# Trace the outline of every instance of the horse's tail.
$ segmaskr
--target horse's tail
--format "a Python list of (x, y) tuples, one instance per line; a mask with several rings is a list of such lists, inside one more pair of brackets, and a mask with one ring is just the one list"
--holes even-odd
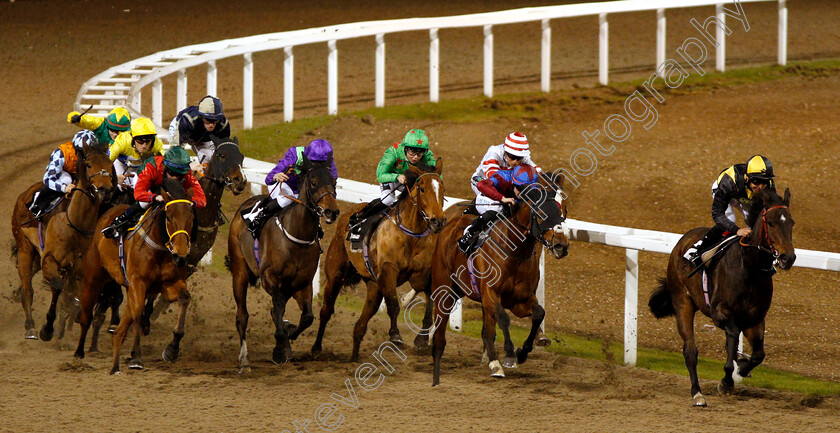
[(673, 315), (675, 314), (675, 311), (667, 281), (667, 278), (660, 278), (660, 283), (657, 289), (652, 294), (648, 303), (651, 313), (658, 319)]

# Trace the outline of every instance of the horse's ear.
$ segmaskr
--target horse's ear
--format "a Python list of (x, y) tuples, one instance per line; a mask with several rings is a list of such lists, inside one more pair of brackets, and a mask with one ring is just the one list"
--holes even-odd
[(443, 170), (443, 166), (442, 157), (439, 156), (436, 160), (435, 171), (436, 174), (441, 175)]
[(165, 190), (161, 190), (161, 196), (164, 198), (165, 202), (169, 202), (169, 201), (173, 200), (172, 196)]
[(789, 188), (786, 188), (784, 193), (783, 202), (784, 205), (789, 207), (790, 205), (790, 193)]
[(220, 146), (218, 145), (222, 144), (222, 140), (220, 139), (216, 136), (212, 134), (210, 134), (209, 137), (215, 146)]
[(418, 176), (422, 174), (422, 172), (419, 167), (418, 167), (415, 165), (409, 164), (409, 172), (410, 172)]
[(234, 143), (238, 146), (239, 144), (238, 137), (234, 137), (233, 139), (233, 143)]

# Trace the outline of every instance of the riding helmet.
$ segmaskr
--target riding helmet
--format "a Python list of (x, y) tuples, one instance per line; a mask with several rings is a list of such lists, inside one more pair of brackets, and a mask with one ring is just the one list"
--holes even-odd
[(190, 158), (186, 151), (182, 147), (173, 146), (165, 153), (163, 161), (164, 165), (172, 172), (179, 175), (184, 175), (190, 171)]
[(761, 155), (753, 155), (747, 162), (747, 166), (746, 175), (748, 179), (757, 178), (767, 180), (774, 178), (773, 168), (771, 162), (765, 157)]

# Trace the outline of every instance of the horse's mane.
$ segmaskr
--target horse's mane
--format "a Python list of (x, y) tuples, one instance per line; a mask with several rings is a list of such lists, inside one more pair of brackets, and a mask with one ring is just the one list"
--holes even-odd
[(162, 189), (172, 196), (173, 199), (189, 199), (186, 191), (182, 185), (177, 179), (164, 177), (161, 186)]
[(778, 194), (775, 188), (767, 188), (757, 194), (751, 205), (748, 218), (745, 222), (747, 226), (751, 228), (755, 225), (763, 210), (767, 207), (779, 205), (783, 205), (783, 199)]

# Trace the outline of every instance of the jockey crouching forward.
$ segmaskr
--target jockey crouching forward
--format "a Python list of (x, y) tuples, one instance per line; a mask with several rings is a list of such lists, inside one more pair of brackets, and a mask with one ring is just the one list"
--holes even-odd
[(142, 172), (138, 175), (134, 191), (135, 202), (114, 220), (112, 224), (102, 230), (103, 235), (108, 238), (116, 238), (134, 219), (141, 209), (146, 209), (153, 201), (164, 202), (164, 199), (158, 192), (164, 178), (173, 178), (180, 181), (185, 190), (192, 190), (192, 200), (196, 208), (203, 208), (206, 204), (206, 199), (202, 188), (197, 180), (190, 172), (190, 159), (185, 150), (179, 147), (171, 147), (164, 156), (156, 156), (146, 164)]
[(481, 180), (476, 186), (481, 196), (485, 197), (487, 202), (477, 206), (478, 216), (464, 231), (463, 235), (458, 242), (459, 249), (465, 254), (469, 255), (478, 236), (477, 234), (485, 230), (496, 217), (498, 212), (502, 211), (504, 204), (513, 205), (520, 196), (521, 192), (529, 185), (538, 182), (538, 175), (534, 167), (527, 165), (519, 165), (511, 170), (498, 170), (488, 179)]
[(202, 172), (213, 156), (215, 150), (215, 146), (210, 137), (212, 133), (217, 138), (225, 139), (230, 137), (230, 125), (223, 112), (222, 102), (217, 98), (207, 95), (197, 105), (188, 107), (178, 113), (169, 126), (170, 144), (181, 146), (188, 143), (197, 156)]
[(358, 240), (361, 235), (359, 231), (362, 222), (371, 216), (387, 210), (396, 203), (403, 191), (408, 180), (406, 176), (410, 165), (424, 165), (431, 168), (436, 167), (436, 160), (428, 144), (428, 138), (425, 132), (419, 129), (412, 129), (407, 133), (402, 141), (393, 145), (386, 150), (377, 168), (377, 179), (380, 184), (380, 198), (373, 200), (362, 209), (350, 217), (349, 224), (348, 240)]
[(120, 188), (126, 187), (134, 188), (137, 180), (136, 175), (143, 171), (142, 162), (148, 158), (163, 154), (163, 144), (157, 136), (155, 125), (149, 118), (139, 118), (132, 121), (130, 131), (120, 133), (109, 149), (109, 157), (114, 163), (115, 170)]
[(78, 160), (83, 157), (82, 150), (84, 146), (96, 147), (98, 142), (94, 132), (89, 130), (84, 130), (76, 133), (71, 142), (64, 143), (52, 152), (43, 179), (44, 185), (36, 191), (29, 209), (35, 218), (42, 217), (46, 209), (52, 201), (63, 194), (70, 193), (75, 186), (77, 165)]
[(107, 149), (113, 143), (120, 133), (129, 130), (131, 120), (129, 112), (123, 107), (115, 107), (105, 118), (80, 113), (77, 111), (70, 112), (67, 117), (68, 122), (85, 129), (92, 131), (96, 138), (99, 145), (104, 146), (103, 150)]
[(489, 147), (480, 164), (474, 173), (471, 178), (471, 186), (476, 195), (476, 203), (479, 208), (479, 213), (482, 214), (481, 205), (492, 205), (498, 201), (489, 198), (482, 194), (477, 185), (480, 181), (492, 177), (497, 171), (511, 169), (521, 165), (525, 165), (532, 166), (538, 174), (543, 170), (533, 162), (530, 157), (529, 143), (526, 136), (518, 132), (512, 132), (505, 139), (503, 144), (494, 145)]
[(774, 176), (772, 164), (765, 156), (755, 155), (748, 160), (746, 164), (736, 164), (722, 171), (712, 186), (713, 201), (711, 214), (715, 224), (704, 237), (685, 253), (685, 257), (697, 267), (705, 265), (702, 254), (716, 246), (724, 237), (734, 234), (741, 237), (749, 235), (751, 231), (750, 227), (739, 228), (735, 222), (735, 208), (743, 214), (746, 222), (749, 218), (749, 212), (755, 193), (766, 188), (775, 188), (773, 181)]
[[(279, 186), (274, 186), (270, 191), (269, 196), (265, 198), (252, 209), (243, 211), (242, 216), (247, 223), (247, 227), (255, 239), (258, 239), (261, 228), (265, 221), (298, 198), (301, 185), (300, 169), (305, 159), (317, 162), (330, 161), (330, 170), (334, 179), (338, 178), (337, 170), (333, 157), (333, 148), (327, 140), (315, 139), (308, 145), (289, 148), (284, 156), (268, 174), (265, 180), (266, 185), (270, 186), (281, 182)], [(319, 240), (324, 234), (319, 227)]]

